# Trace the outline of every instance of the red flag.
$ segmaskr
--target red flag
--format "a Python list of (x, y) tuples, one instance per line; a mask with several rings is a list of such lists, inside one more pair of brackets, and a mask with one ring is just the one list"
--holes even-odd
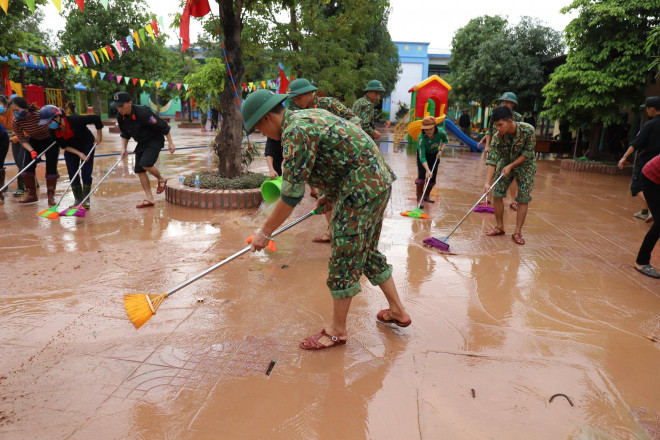
[(84, 0), (76, 0), (76, 2), (79, 7), (82, 13), (83, 11), (84, 13)]
[(107, 44), (106, 49), (110, 56), (113, 61), (114, 59), (114, 55), (112, 50), (110, 46), (108, 45)]
[(6, 63), (5, 65), (2, 74), (2, 81), (4, 85), (4, 94), (7, 96), (11, 96), (12, 92), (10, 83), (8, 75), (8, 67)]
[(156, 37), (158, 37), (158, 32), (157, 21), (156, 19), (151, 22), (151, 24), (152, 28)]
[(280, 73), (279, 77), (280, 79), (280, 83), (278, 93), (282, 94), (286, 93), (286, 91), (290, 83), (285, 74), (281, 66), (280, 67)]
[(138, 80), (137, 78), (132, 78), (133, 85), (135, 86)]
[(180, 34), (182, 41), (182, 52), (188, 49), (190, 45), (189, 32), (189, 28), (190, 16), (197, 17), (197, 18), (202, 17), (210, 12), (210, 8), (208, 0), (188, 0), (182, 14), (180, 25)]

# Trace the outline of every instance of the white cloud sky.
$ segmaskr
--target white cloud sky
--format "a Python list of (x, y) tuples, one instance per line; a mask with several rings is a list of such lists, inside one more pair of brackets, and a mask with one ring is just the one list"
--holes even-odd
[[(426, 0), (390, 0), (391, 10), (388, 26), (392, 39), (398, 41), (430, 42), (430, 48), (443, 49), (450, 49), (452, 38), (456, 30), (466, 25), (470, 19), (484, 15), (499, 15), (507, 17), (510, 22), (517, 23), (522, 15), (538, 18), (554, 29), (561, 31), (577, 15), (573, 13), (568, 15), (561, 14), (559, 10), (570, 3), (570, 0), (543, 1), (539, 0), (516, 0), (496, 1), (490, 0), (448, 1)], [(179, 11), (178, 0), (146, 0), (149, 9), (159, 16), (163, 16), (166, 26), (171, 23), (173, 14)], [(45, 26), (55, 31), (63, 29), (65, 21), (58, 13), (54, 5), (50, 1), (43, 7), (46, 17)], [(201, 29), (199, 21), (191, 16), (191, 41), (195, 41), (197, 35)], [(177, 30), (167, 29), (170, 36), (169, 44), (175, 44)], [(209, 1), (213, 10), (217, 15), (217, 3), (213, 0)], [(109, 0), (109, 7), (112, 8), (113, 0)]]

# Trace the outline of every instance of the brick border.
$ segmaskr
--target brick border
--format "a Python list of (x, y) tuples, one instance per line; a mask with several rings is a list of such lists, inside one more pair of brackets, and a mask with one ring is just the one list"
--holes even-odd
[(237, 190), (219, 190), (199, 189), (185, 186), (178, 181), (168, 181), (165, 193), (166, 202), (176, 205), (195, 208), (221, 210), (242, 209), (247, 209), (258, 208), (263, 200), (261, 193), (260, 188)]
[(625, 166), (622, 171), (616, 166), (594, 163), (589, 163), (581, 161), (577, 161), (572, 159), (565, 159), (561, 161), (561, 168), (568, 171), (585, 172), (612, 175), (632, 175), (632, 166)]
[(200, 123), (188, 123), (180, 122), (177, 124), (178, 128), (189, 129), (196, 129), (204, 127), (205, 126)]

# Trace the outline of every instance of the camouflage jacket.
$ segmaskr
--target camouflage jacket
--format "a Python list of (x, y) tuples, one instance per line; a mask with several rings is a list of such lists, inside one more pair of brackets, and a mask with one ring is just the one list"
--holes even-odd
[[(353, 111), (341, 103), (338, 99), (330, 97), (319, 97), (315, 95), (310, 108), (317, 109), (324, 109), (335, 115), (352, 122), (359, 126), (361, 123), (360, 119), (353, 113)], [(296, 104), (294, 100), (290, 98), (289, 101), (289, 109), (294, 111), (303, 110)]]
[[(493, 124), (492, 118), (490, 118), (486, 134), (491, 136), (491, 143), (493, 134), (496, 130), (494, 129)], [(524, 122), (523, 119), (522, 115), (515, 111), (512, 111), (513, 117), (513, 121), (517, 123), (520, 122)]]
[(375, 109), (374, 105), (365, 95), (363, 97), (355, 101), (352, 108), (353, 112), (360, 120), (362, 129), (372, 138), (374, 134), (375, 118), (376, 120)]
[(510, 164), (522, 155), (528, 158), (517, 167), (527, 171), (536, 172), (535, 149), (536, 140), (534, 127), (529, 124), (521, 122), (517, 122), (516, 134), (512, 135), (506, 134), (502, 135), (498, 133), (493, 138), (489, 152), (487, 157), (486, 164), (494, 166), (499, 169)]
[(396, 177), (382, 156), (377, 145), (357, 125), (321, 109), (308, 109), (296, 111), (285, 110), (282, 126), (283, 166), (283, 180), (281, 190), (281, 198), (291, 206), (295, 206), (303, 197), (306, 183), (321, 189), (335, 205), (334, 210), (361, 206), (389, 188)]

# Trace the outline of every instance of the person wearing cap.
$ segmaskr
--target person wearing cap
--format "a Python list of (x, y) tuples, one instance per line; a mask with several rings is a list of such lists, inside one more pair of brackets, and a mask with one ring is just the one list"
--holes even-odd
[[(518, 103), (516, 95), (512, 92), (506, 92), (498, 99), (500, 105), (504, 105), (510, 108), (512, 112), (514, 122), (524, 122), (523, 116), (514, 110)], [(485, 136), (479, 141), (478, 147), (481, 146), (482, 142), (485, 142), (484, 153), (488, 154), (490, 149), (494, 130), (493, 129), (493, 121), (491, 116)], [(517, 194), (517, 182), (513, 181), (509, 187), (509, 191), (511, 203), (508, 206), (516, 212), (519, 204), (514, 200)]]
[[(29, 104), (25, 98), (16, 96), (9, 102), (9, 109), (14, 112), (14, 118), (12, 122), (12, 129), (20, 144), (29, 154), (24, 156), (20, 168), (24, 168), (41, 153), (57, 142), (55, 137), (45, 125), (39, 125), (40, 115), (40, 108), (33, 104)], [(45, 153), (46, 165), (46, 178), (48, 203), (50, 207), (55, 205), (55, 193), (57, 181), (59, 177), (58, 170), (59, 149), (53, 146)], [(23, 198), (19, 199), (19, 203), (30, 204), (38, 201), (36, 176), (36, 161), (22, 174), (27, 193)]]
[[(430, 203), (434, 203), (434, 200), (430, 198), (430, 193), (436, 182), (438, 167), (437, 165), (432, 171), (431, 168), (437, 159), (439, 160), (444, 149), (448, 142), (448, 138), (445, 131), (438, 127), (435, 116), (426, 116), (422, 121), (421, 132), (418, 139), (417, 160), (418, 175), (415, 181), (417, 202), (419, 204), (421, 199)], [(426, 183), (425, 179), (430, 179), (425, 193), (424, 188)], [(420, 208), (424, 206), (420, 205)]]
[(269, 244), (273, 232), (286, 220), (303, 197), (306, 183), (320, 188), (324, 194), (317, 202), (317, 209), (332, 201), (331, 240), (331, 253), (327, 283), (333, 298), (333, 314), (332, 323), (316, 335), (305, 338), (298, 347), (305, 350), (319, 350), (346, 344), (347, 337), (346, 321), (352, 298), (361, 291), (360, 277), (364, 273), (371, 283), (381, 288), (390, 306), (377, 314), (378, 321), (405, 327), (411, 324), (411, 320), (400, 300), (392, 276), (392, 267), (377, 249), (384, 213), (391, 194), (391, 186), (396, 177), (382, 156), (377, 146), (364, 131), (355, 124), (321, 109), (289, 111), (280, 104), (288, 97), (262, 89), (254, 92), (247, 97), (241, 109), (246, 129), (249, 133), (255, 128), (269, 137), (282, 140), (284, 158), (281, 197), (272, 213), (255, 235), (250, 247), (252, 251), (261, 250)]
[(376, 140), (380, 139), (380, 133), (375, 129), (376, 113), (375, 105), (379, 102), (382, 94), (385, 90), (381, 82), (377, 80), (373, 80), (369, 82), (364, 90), (365, 96), (355, 101), (352, 108), (353, 113), (361, 120), (361, 127), (372, 139)]
[[(73, 115), (65, 116), (65, 110), (51, 105), (46, 105), (40, 111), (40, 118), (39, 125), (47, 125), (58, 140), (58, 144), (65, 150), (64, 157), (69, 177), (72, 182), (71, 188), (75, 198), (73, 206), (78, 206), (91, 192), (94, 157), (94, 152), (87, 158), (94, 145), (102, 142), (102, 134), (103, 124), (99, 115)], [(72, 180), (82, 161), (86, 161), (82, 168), (79, 176)], [(97, 133), (96, 139), (87, 126), (94, 124)], [(90, 201), (88, 198), (83, 206), (86, 210), (90, 208)]]
[(515, 199), (518, 203), (515, 232), (511, 235), (515, 244), (524, 245), (525, 241), (522, 236), (522, 230), (526, 217), (533, 187), (536, 170), (535, 150), (536, 142), (535, 131), (532, 126), (523, 122), (514, 121), (512, 111), (509, 106), (501, 105), (494, 109), (491, 118), (497, 133), (494, 137), (486, 162), (487, 168), (484, 191), (488, 192), (495, 176), (503, 176), (494, 187), (493, 192), (496, 226), (485, 234), (489, 236), (497, 236), (505, 234), (503, 219), (503, 213), (504, 209), (503, 200), (514, 177), (518, 183), (518, 192)]
[(656, 96), (646, 98), (645, 105), (646, 112), (650, 119), (644, 125), (635, 139), (631, 144), (618, 163), (618, 167), (622, 170), (628, 157), (636, 151), (636, 159), (634, 163), (633, 172), (630, 187), (631, 193), (633, 197), (638, 197), (643, 203), (643, 209), (633, 215), (634, 217), (642, 219), (648, 222), (652, 221), (654, 214), (649, 212), (649, 205), (647, 202), (644, 191), (642, 191), (642, 169), (648, 162), (660, 153), (660, 97)]
[(116, 92), (113, 97), (114, 103), (119, 113), (117, 117), (118, 125), (121, 131), (122, 145), (122, 157), (126, 157), (128, 142), (131, 137), (138, 143), (135, 149), (135, 173), (138, 175), (146, 197), (136, 208), (144, 208), (154, 206), (154, 200), (147, 172), (154, 176), (158, 181), (156, 193), (160, 194), (165, 191), (167, 180), (163, 177), (155, 166), (161, 149), (164, 147), (164, 138), (168, 139), (168, 147), (171, 154), (175, 153), (175, 147), (171, 137), (169, 125), (148, 107), (133, 104), (130, 94), (126, 92)]
[[(362, 121), (354, 114), (352, 110), (342, 104), (338, 99), (330, 97), (319, 97), (314, 93), (318, 88), (314, 86), (306, 79), (300, 78), (291, 82), (287, 90), (289, 97), (289, 109), (296, 111), (304, 109), (318, 108), (326, 110), (335, 115), (350, 121), (359, 126)], [(329, 232), (325, 232), (321, 237), (315, 237), (312, 241), (319, 243), (329, 243), (330, 239)], [(312, 187), (310, 196), (318, 198), (319, 192), (318, 188)], [(325, 212), (326, 218), (330, 224), (330, 213), (331, 207), (328, 207)]]

